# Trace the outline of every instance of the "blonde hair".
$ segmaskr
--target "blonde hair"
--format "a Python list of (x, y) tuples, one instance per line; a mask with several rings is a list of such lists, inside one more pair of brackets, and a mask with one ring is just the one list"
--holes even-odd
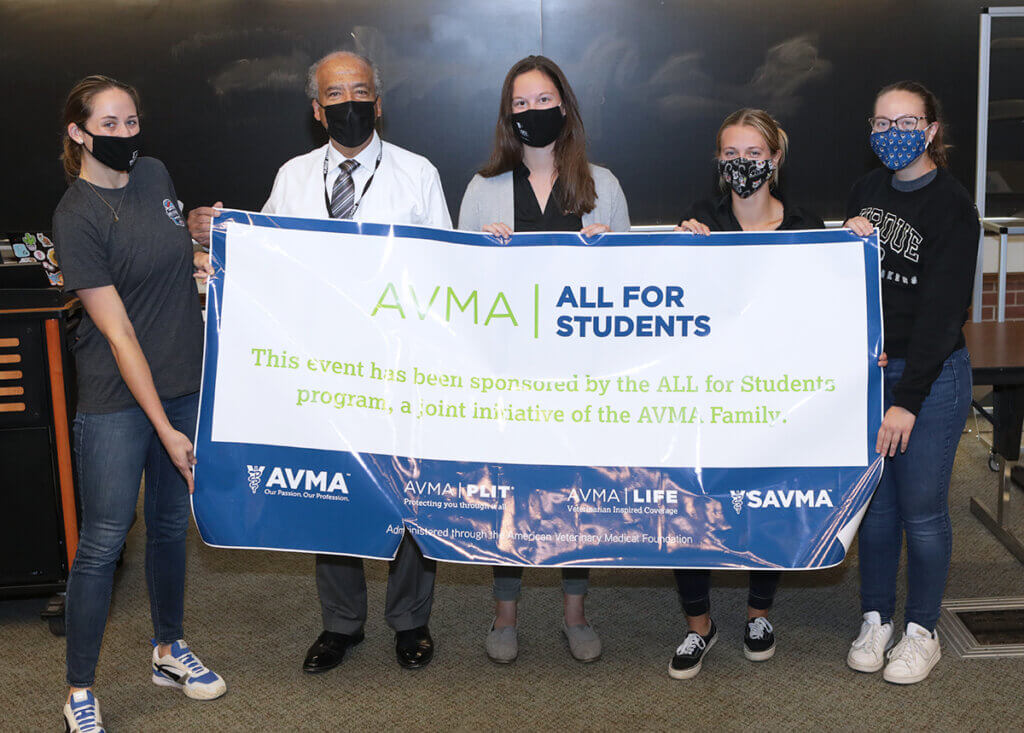
[(62, 145), (63, 150), (60, 158), (63, 164), (66, 178), (69, 183), (78, 178), (81, 170), (82, 146), (70, 137), (67, 127), (72, 123), (81, 128), (93, 113), (93, 101), (98, 94), (108, 89), (120, 89), (130, 96), (136, 108), (136, 113), (141, 114), (138, 92), (132, 86), (109, 77), (101, 75), (91, 75), (77, 82), (70, 91), (65, 103), (63, 116)]
[[(758, 131), (765, 141), (772, 155), (780, 151), (779, 160), (769, 180), (770, 187), (775, 188), (778, 182), (778, 177), (788, 152), (789, 142), (788, 136), (776, 120), (766, 110), (750, 108), (743, 108), (732, 113), (723, 120), (716, 137), (716, 156), (720, 156), (722, 145), (722, 137), (725, 130), (733, 126), (748, 126)], [(723, 179), (719, 184), (724, 191), (728, 188)]]

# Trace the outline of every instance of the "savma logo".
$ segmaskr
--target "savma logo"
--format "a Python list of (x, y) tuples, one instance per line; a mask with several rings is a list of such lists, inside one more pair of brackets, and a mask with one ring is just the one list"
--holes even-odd
[[(749, 509), (778, 508), (795, 508), (806, 507), (810, 508), (833, 507), (834, 505), (827, 490), (808, 490), (804, 491), (794, 490), (750, 490), (745, 492), (746, 504)], [(742, 492), (732, 491), (734, 509), (737, 502), (737, 494), (740, 494), (739, 501), (743, 500)]]
[[(347, 495), (349, 491), (343, 474), (339, 472), (330, 473), (307, 468), (275, 467), (271, 471), (265, 483), (265, 489), (276, 488), (288, 491), (320, 492), (326, 494), (332, 494), (336, 492)], [(258, 491), (266, 466), (247, 465), (249, 487), (254, 494)]]

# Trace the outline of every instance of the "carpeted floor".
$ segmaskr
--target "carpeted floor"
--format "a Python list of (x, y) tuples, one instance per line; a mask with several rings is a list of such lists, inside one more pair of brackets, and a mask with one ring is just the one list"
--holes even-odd
[[(597, 730), (1024, 730), (1024, 659), (959, 660), (948, 650), (927, 681), (911, 687), (888, 686), (879, 676), (854, 673), (845, 666), (845, 652), (858, 627), (856, 552), (836, 569), (786, 575), (772, 615), (779, 641), (777, 655), (768, 663), (752, 664), (741, 655), (745, 575), (716, 574), (713, 602), (721, 637), (696, 680), (671, 681), (665, 670), (684, 626), (668, 571), (595, 570), (587, 607), (604, 640), (604, 658), (588, 666), (572, 661), (559, 634), (559, 578), (556, 570), (527, 571), (521, 614), (520, 659), (508, 667), (488, 662), (481, 643), (491, 618), (490, 568), (441, 565), (431, 628), (438, 649), (432, 664), (422, 671), (400, 670), (393, 657), (393, 636), (382, 620), (385, 564), (368, 562), (370, 609), (366, 640), (337, 670), (315, 677), (300, 672), (301, 659), (320, 630), (311, 556), (212, 549), (191, 537), (186, 620), (187, 638), (204, 661), (226, 678), (230, 692), (217, 702), (200, 703), (149, 682), (150, 629), (142, 566), (144, 531), (137, 525), (130, 534), (124, 566), (119, 572), (95, 688), (110, 731), (294, 731), (568, 729)], [(65, 647), (37, 617), (45, 599), (0, 601), (0, 731), (60, 731)], [(987, 449), (969, 432), (960, 444), (951, 493), (955, 552), (946, 597), (1024, 596), (1024, 567), (997, 543), (968, 511), (969, 496), (995, 497), (995, 477), (986, 466)], [(1024, 518), (1024, 493), (1014, 489), (1017, 519)]]

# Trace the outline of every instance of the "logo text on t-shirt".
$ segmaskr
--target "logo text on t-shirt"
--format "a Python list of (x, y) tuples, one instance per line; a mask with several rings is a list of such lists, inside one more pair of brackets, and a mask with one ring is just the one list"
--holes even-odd
[(888, 250), (914, 263), (919, 262), (919, 247), (924, 238), (916, 229), (903, 219), (890, 212), (886, 212), (876, 207), (865, 207), (859, 213), (878, 229), (880, 243), (884, 246), (880, 247), (880, 255), (883, 260)]
[(176, 204), (169, 199), (163, 199), (163, 205), (166, 213), (173, 223), (180, 227), (184, 227), (184, 223), (176, 205)]

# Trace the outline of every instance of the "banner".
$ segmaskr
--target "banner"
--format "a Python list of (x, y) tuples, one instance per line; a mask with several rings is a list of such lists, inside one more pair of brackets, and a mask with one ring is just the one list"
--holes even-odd
[(444, 561), (517, 565), (815, 569), (841, 561), (880, 476), (882, 462), (873, 449), (882, 414), (878, 241), (845, 230), (722, 234), (606, 234), (589, 241), (576, 234), (519, 234), (506, 245), (485, 234), (225, 211), (215, 222), (208, 301), (206, 351), (197, 439), (195, 518), (204, 541), (212, 545), (392, 558), (407, 530), (427, 556)]

